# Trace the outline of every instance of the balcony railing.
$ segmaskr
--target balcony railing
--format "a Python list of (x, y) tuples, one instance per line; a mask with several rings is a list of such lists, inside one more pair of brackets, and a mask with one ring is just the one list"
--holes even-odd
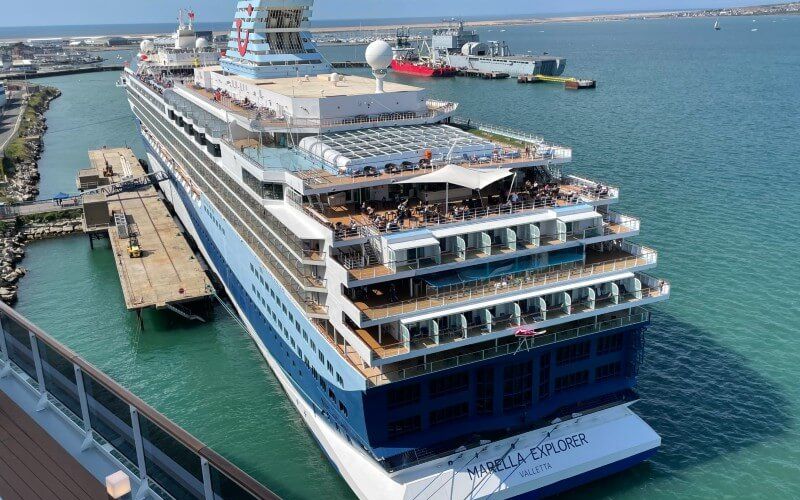
[[(284, 266), (277, 263), (272, 255), (264, 246), (263, 240), (256, 238), (253, 230), (245, 226), (222, 199), (218, 196), (216, 192), (224, 192), (224, 187), (216, 180), (202, 174), (200, 170), (206, 168), (192, 159), (192, 154), (183, 146), (181, 134), (171, 134), (178, 137), (179, 141), (169, 141), (163, 136), (161, 140), (175, 148), (184, 156), (184, 163), (204, 186), (203, 191), (221, 212), (226, 219), (257, 254), (262, 262), (267, 266), (275, 277), (296, 300), (297, 304), (304, 310), (311, 314), (327, 314), (327, 308), (318, 302), (297, 283), (298, 277), (291, 274)], [(166, 165), (175, 166), (181, 165), (172, 156), (152, 135), (148, 129), (144, 128), (145, 135), (149, 140), (151, 145)], [(167, 130), (150, 113), (151, 121), (147, 116), (143, 117), (146, 125), (152, 128), (154, 133), (167, 134)]]
[(455, 262), (463, 262), (492, 255), (496, 255), (500, 252), (506, 255), (510, 255), (515, 252), (546, 246), (559, 245), (569, 241), (576, 241), (604, 235), (617, 234), (623, 234), (638, 227), (638, 220), (634, 219), (622, 225), (616, 225), (613, 229), (608, 226), (597, 226), (576, 232), (545, 234), (538, 237), (538, 243), (533, 243), (529, 240), (521, 239), (516, 240), (515, 250), (507, 243), (494, 244), (490, 246), (488, 255), (484, 247), (470, 247), (465, 249), (463, 255), (457, 252), (446, 252), (433, 256), (428, 256), (412, 259), (382, 263), (375, 257), (359, 254), (343, 254), (334, 258), (349, 272), (352, 279), (357, 280), (369, 279), (406, 271), (411, 271), (443, 265)]
[(657, 260), (657, 251), (647, 249), (647, 253), (585, 265), (563, 264), (547, 267), (544, 271), (512, 273), (489, 279), (469, 281), (462, 284), (436, 288), (437, 292), (427, 296), (368, 308), (361, 311), (361, 321), (371, 321), (433, 308), (526, 290), (531, 288), (549, 285), (649, 265), (654, 265)]
[(420, 364), (412, 367), (384, 373), (368, 378), (368, 385), (377, 386), (396, 382), (423, 375), (499, 357), (529, 350), (545, 345), (556, 343), (626, 326), (650, 322), (650, 312), (637, 309), (634, 314), (568, 330), (537, 335), (531, 339), (524, 345), (514, 342), (499, 346), (479, 350), (454, 356), (448, 358)]
[(276, 128), (284, 130), (299, 128), (308, 128), (333, 130), (353, 127), (365, 124), (379, 126), (389, 124), (400, 124), (424, 121), (440, 121), (451, 115), (458, 107), (458, 103), (434, 100), (426, 101), (426, 112), (389, 112), (373, 115), (366, 115), (343, 118), (330, 119), (320, 118), (299, 118), (288, 115), (279, 115), (273, 110), (240, 100), (225, 94), (217, 95), (201, 87), (194, 85), (176, 85), (183, 90), (196, 95), (215, 106), (225, 111), (245, 118), (253, 129), (271, 130)]
[[(223, 198), (240, 219), (248, 223), (248, 230), (257, 234), (262, 246), (268, 246), (279, 259), (285, 268), (290, 271), (302, 286), (308, 286), (324, 288), (325, 282), (312, 274), (302, 272), (298, 261), (306, 256), (310, 259), (313, 254), (300, 247), (295, 249), (296, 254), (292, 253), (290, 245), (298, 246), (297, 239), (293, 240), (277, 238), (272, 234), (268, 234), (267, 221), (258, 217), (252, 213), (267, 213), (263, 205), (259, 207), (248, 193), (236, 182), (225, 176), (232, 181), (224, 185), (215, 176), (223, 172), (216, 164), (205, 158), (205, 153), (201, 151), (197, 154), (203, 159), (202, 163), (193, 160), (197, 167), (192, 169), (205, 183), (214, 188), (215, 193)], [(184, 136), (182, 131), (173, 131), (173, 135), (178, 138), (179, 143), (175, 145), (181, 149), (189, 160), (193, 158), (188, 148), (195, 146)], [(170, 164), (177, 165), (174, 160), (170, 158)], [(237, 196), (233, 196), (229, 191), (233, 191)], [(208, 175), (204, 175), (203, 171), (208, 171)]]
[(8, 306), (0, 302), (0, 378), (15, 377), (31, 391), (35, 391), (42, 402), (88, 443), (102, 452), (110, 455), (127, 469), (126, 473), (165, 498), (215, 498), (278, 499), (276, 495), (177, 425), (34, 325)]
[(435, 157), (428, 163), (415, 163), (398, 166), (393, 162), (386, 162), (386, 166), (375, 167), (374, 173), (367, 172), (365, 168), (358, 167), (342, 172), (337, 165), (321, 157), (298, 148), (295, 152), (303, 156), (313, 165), (317, 166), (320, 170), (309, 170), (305, 172), (298, 172), (298, 177), (302, 179), (308, 189), (316, 189), (333, 185), (342, 186), (373, 180), (385, 180), (417, 176), (435, 171), (444, 166), (451, 164), (469, 168), (478, 168), (484, 170), (490, 168), (510, 168), (532, 162), (548, 160), (563, 160), (572, 157), (561, 149), (545, 148), (538, 150), (525, 151), (505, 146), (498, 146), (493, 154), (484, 156), (472, 156), (468, 155)]
[(475, 337), (524, 325), (532, 325), (547, 320), (551, 320), (569, 316), (576, 313), (591, 311), (624, 303), (628, 303), (669, 294), (668, 284), (655, 283), (653, 287), (649, 287), (615, 296), (610, 295), (590, 301), (586, 299), (571, 303), (568, 310), (562, 305), (556, 306), (540, 311), (522, 314), (518, 317), (512, 314), (507, 314), (501, 317), (494, 318), (490, 324), (480, 324), (470, 325), (466, 329), (457, 327), (445, 329), (438, 333), (438, 343), (432, 336), (419, 336), (409, 340), (383, 346), (378, 354), (384, 358), (406, 353), (416, 350), (429, 348), (439, 345)]

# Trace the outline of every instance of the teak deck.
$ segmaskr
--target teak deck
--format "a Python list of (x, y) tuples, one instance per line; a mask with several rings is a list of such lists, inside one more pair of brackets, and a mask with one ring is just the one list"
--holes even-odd
[(66, 499), (82, 500), (87, 499), (107, 499), (104, 486), (85, 469), (6, 395), (0, 391), (0, 498), (5, 500)]
[[(150, 307), (163, 308), (170, 304), (176, 304), (208, 297), (211, 284), (177, 225), (153, 186), (145, 186), (132, 191), (109, 195), (107, 199), (111, 213), (125, 213), (131, 233), (135, 234), (142, 252), (142, 258), (131, 258), (128, 253), (129, 239), (120, 237), (115, 227), (109, 227), (108, 233), (120, 279), (127, 309), (134, 310)], [(113, 170), (110, 180), (111, 184), (121, 181), (126, 173), (134, 178), (145, 176), (145, 172), (130, 149), (125, 148), (89, 151), (91, 165), (102, 174), (107, 161)]]

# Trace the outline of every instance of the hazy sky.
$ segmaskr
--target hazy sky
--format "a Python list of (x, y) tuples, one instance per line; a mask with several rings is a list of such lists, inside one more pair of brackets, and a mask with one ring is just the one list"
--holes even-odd
[[(497, 1), (475, 0), (316, 0), (314, 19), (355, 19), (378, 18), (498, 16), (518, 14), (593, 12), (722, 7), (771, 3), (760, 0), (535, 0), (501, 0)], [(32, 2), (17, 0), (0, 0), (0, 26), (66, 25), (71, 24), (117, 24), (163, 22), (172, 22), (179, 8), (190, 6), (197, 12), (199, 21), (226, 21), (232, 17), (236, 0), (36, 0)]]

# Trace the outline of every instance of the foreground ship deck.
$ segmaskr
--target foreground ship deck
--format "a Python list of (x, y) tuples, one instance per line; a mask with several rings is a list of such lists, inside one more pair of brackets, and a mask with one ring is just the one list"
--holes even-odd
[[(0, 497), (9, 500), (49, 499), (130, 498), (153, 500), (180, 498), (249, 499), (277, 500), (276, 495), (226, 460), (34, 325), (4, 303), (0, 303)], [(113, 484), (113, 489), (103, 488), (100, 483)]]
[[(325, 452), (354, 491), (362, 498), (504, 498), (526, 493), (551, 494), (630, 466), (654, 453), (661, 439), (628, 408), (639, 399), (634, 390), (643, 357), (644, 333), (652, 319), (647, 307), (670, 297), (670, 283), (648, 274), (657, 265), (657, 251), (629, 241), (640, 233), (640, 219), (613, 210), (620, 189), (566, 173), (573, 151), (532, 134), (455, 117), (458, 104), (429, 99), (424, 88), (383, 84), (392, 49), (379, 41), (366, 50), (375, 80), (332, 72), (303, 28), (311, 1), (295, 4), (261, 1), (238, 6), (228, 49), (216, 65), (205, 65), (177, 76), (170, 67), (125, 72), (122, 79), (154, 169), (167, 177), (162, 190), (231, 298), (247, 329)], [(516, 444), (525, 444), (527, 453), (511, 454)]]
[(7, 396), (0, 391), (0, 495), (7, 500), (21, 500), (35, 498), (68, 498), (101, 500), (107, 498), (105, 489), (98, 480), (94, 477)]

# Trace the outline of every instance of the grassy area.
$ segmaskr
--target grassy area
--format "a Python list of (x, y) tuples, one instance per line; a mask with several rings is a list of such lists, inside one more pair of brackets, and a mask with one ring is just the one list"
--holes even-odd
[(72, 209), (74, 210), (59, 211), (42, 213), (34, 215), (24, 216), (19, 217), (21, 224), (47, 223), (61, 220), (74, 219), (82, 216), (82, 209)]
[(477, 136), (491, 141), (518, 148), (523, 149), (531, 145), (529, 143), (502, 135), (496, 134), (475, 128), (464, 128), (465, 131)]

